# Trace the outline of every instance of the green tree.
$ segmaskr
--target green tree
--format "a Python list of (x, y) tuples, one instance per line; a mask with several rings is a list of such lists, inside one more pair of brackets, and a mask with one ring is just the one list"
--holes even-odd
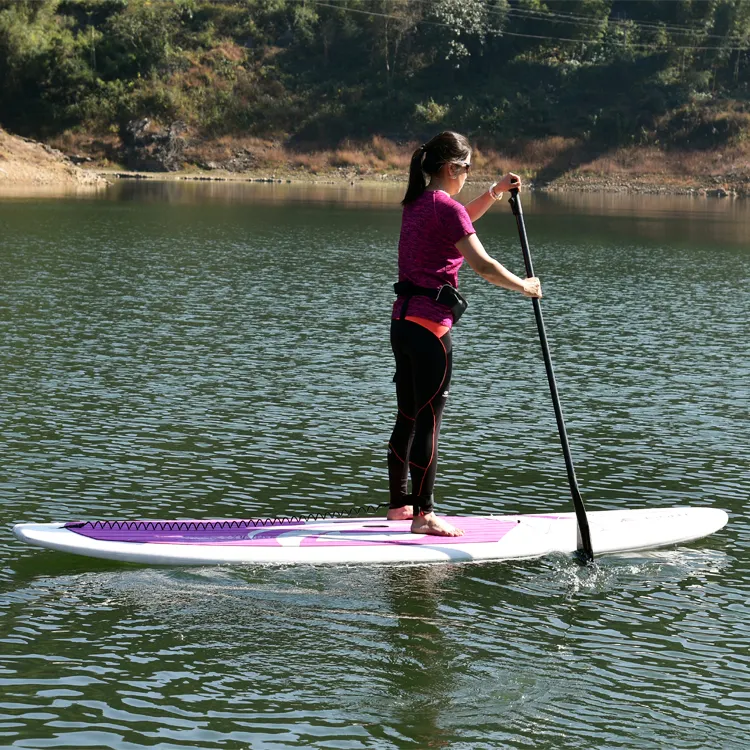
[(22, 2), (4, 2), (0, 7), (0, 57), (3, 83), (0, 87), (0, 109), (3, 123), (18, 129), (36, 130), (41, 133), (54, 131), (73, 123), (75, 119), (75, 104), (87, 92), (93, 81), (93, 76), (84, 51), (88, 42), (78, 34), (70, 20), (57, 14), (59, 0), (43, 0), (39, 2)]

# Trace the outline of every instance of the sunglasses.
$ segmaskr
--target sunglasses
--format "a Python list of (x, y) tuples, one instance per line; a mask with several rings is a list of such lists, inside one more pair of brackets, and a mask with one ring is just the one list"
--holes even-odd
[(452, 164), (459, 167), (463, 169), (468, 176), (469, 173), (471, 168), (471, 164), (467, 162), (452, 162)]

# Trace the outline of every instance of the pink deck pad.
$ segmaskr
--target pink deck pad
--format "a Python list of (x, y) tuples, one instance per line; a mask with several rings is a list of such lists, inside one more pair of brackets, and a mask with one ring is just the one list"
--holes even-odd
[(438, 537), (410, 533), (410, 521), (388, 521), (381, 519), (327, 520), (308, 522), (285, 522), (262, 526), (262, 521), (242, 520), (129, 521), (100, 521), (66, 524), (68, 531), (93, 539), (110, 542), (205, 545), (255, 547), (316, 546), (350, 546), (415, 545), (497, 543), (519, 522), (515, 519), (496, 519), (484, 517), (445, 517), (449, 522), (465, 531), (461, 537)]

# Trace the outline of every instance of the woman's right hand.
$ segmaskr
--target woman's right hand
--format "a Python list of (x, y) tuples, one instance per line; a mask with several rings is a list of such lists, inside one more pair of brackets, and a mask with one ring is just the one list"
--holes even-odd
[(500, 193), (509, 191), (512, 189), (521, 189), (522, 185), (520, 176), (514, 173), (510, 172), (497, 181), (495, 188), (495, 192)]
[(522, 292), (525, 296), (533, 298), (542, 298), (541, 281), (536, 277), (529, 277), (524, 279), (523, 280), (523, 287)]

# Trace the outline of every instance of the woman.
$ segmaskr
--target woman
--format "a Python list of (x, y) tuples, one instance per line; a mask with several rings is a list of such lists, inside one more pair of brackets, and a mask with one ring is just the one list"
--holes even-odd
[[(472, 226), (506, 190), (522, 187), (518, 175), (509, 173), (480, 196), (464, 206), (452, 198), (461, 191), (471, 166), (471, 147), (465, 137), (453, 132), (442, 132), (417, 149), (411, 159), (408, 187), (402, 203), (404, 208), (399, 246), (399, 283), (394, 286), (398, 296), (393, 308), (391, 327), (391, 342), (396, 362), (397, 419), (389, 444), (388, 457), (390, 502), (388, 520), (412, 519), (411, 532), (441, 536), (461, 536), (463, 532), (434, 514), (433, 495), (437, 464), (437, 447), (442, 414), (448, 394), (452, 368), (451, 327), (465, 306), (457, 292), (459, 269), (465, 259), (474, 271), (491, 283), (533, 297), (542, 297), (538, 278), (520, 279), (486, 253)], [(412, 493), (408, 493), (409, 473), (412, 481)]]

